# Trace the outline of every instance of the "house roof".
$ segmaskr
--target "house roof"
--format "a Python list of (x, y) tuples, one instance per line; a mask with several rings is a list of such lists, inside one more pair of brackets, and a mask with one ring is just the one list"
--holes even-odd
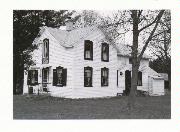
[[(130, 57), (131, 55), (131, 47), (129, 45), (121, 44), (117, 44), (118, 50), (119, 48), (118, 55), (119, 56), (125, 56)], [(148, 55), (144, 53), (143, 56), (144, 59), (148, 59), (151, 57), (149, 56)], [(139, 52), (140, 52), (140, 51), (139, 50)]]
[[(49, 33), (64, 47), (68, 48), (72, 47), (77, 43), (82, 40), (84, 40), (84, 39), (95, 31), (99, 30), (104, 34), (106, 39), (115, 47), (118, 53), (116, 54), (119, 56), (131, 56), (131, 50), (130, 46), (123, 44), (118, 44), (114, 42), (111, 41), (105, 30), (99, 27), (95, 26), (90, 26), (82, 28), (78, 28), (70, 31), (62, 30), (59, 28), (54, 28), (43, 26), (45, 27), (41, 27), (40, 34), (46, 30), (48, 30)], [(151, 58), (148, 55), (144, 54), (143, 57), (144, 58)]]
[(78, 28), (70, 31), (62, 30), (57, 28), (45, 27), (43, 28), (46, 28), (53, 37), (63, 46), (67, 48), (72, 47), (78, 42), (83, 39), (87, 37), (85, 36), (89, 36), (93, 31), (97, 30), (97, 27), (93, 26), (92, 27)]

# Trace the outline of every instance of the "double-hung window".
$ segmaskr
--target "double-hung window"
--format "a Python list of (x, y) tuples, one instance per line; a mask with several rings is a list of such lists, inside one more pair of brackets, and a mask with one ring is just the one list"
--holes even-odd
[(38, 70), (30, 70), (28, 71), (28, 75), (27, 84), (30, 85), (37, 85), (38, 83)]
[(48, 64), (49, 62), (49, 39), (45, 39), (44, 38), (43, 43), (42, 50), (43, 48), (42, 55), (42, 64)]
[(84, 86), (87, 87), (92, 87), (92, 77), (93, 71), (92, 67), (84, 67)]
[(109, 69), (104, 67), (105, 68), (101, 68), (101, 86), (108, 86), (109, 73)]
[(61, 87), (66, 86), (67, 78), (67, 69), (64, 68), (59, 66), (60, 67), (56, 67), (56, 69), (53, 69), (53, 86), (60, 86)]
[(109, 60), (109, 45), (106, 43), (102, 43), (101, 52), (101, 60), (104, 61), (108, 62)]
[(84, 59), (87, 60), (93, 60), (93, 42), (89, 40), (85, 40), (84, 45)]
[(49, 79), (49, 68), (43, 68), (42, 71), (42, 83), (48, 83)]

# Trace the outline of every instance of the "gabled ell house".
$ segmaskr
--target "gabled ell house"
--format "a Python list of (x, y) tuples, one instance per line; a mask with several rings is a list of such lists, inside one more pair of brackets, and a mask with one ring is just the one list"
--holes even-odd
[[(34, 50), (32, 54), (32, 57), (36, 65), (30, 66), (29, 70), (24, 72), (24, 83), (23, 94), (43, 94), (47, 93), (51, 95), (56, 97), (75, 98), (85, 98), (108, 97), (120, 95), (129, 93), (131, 84), (131, 71), (132, 67), (131, 63), (130, 50), (126, 45), (122, 44), (121, 43), (120, 48), (116, 45), (111, 43), (107, 38), (106, 35), (102, 29), (95, 26), (74, 29), (71, 21), (66, 22), (66, 31), (58, 28), (42, 27), (38, 36), (34, 41), (33, 44), (38, 46), (38, 49)], [(146, 55), (144, 55), (140, 65), (138, 76), (138, 90), (144, 91), (151, 95), (164, 95), (164, 81), (162, 77), (156, 72), (149, 67), (149, 57)]]

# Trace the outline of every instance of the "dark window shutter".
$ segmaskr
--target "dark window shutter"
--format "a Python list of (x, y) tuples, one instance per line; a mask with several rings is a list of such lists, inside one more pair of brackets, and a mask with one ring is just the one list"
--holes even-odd
[(90, 52), (91, 60), (93, 60), (93, 42), (91, 40), (90, 48)]
[(93, 76), (93, 68), (91, 66), (91, 86), (93, 86), (92, 82)]
[(55, 69), (53, 69), (53, 86), (56, 86), (57, 84), (57, 70)]
[(85, 74), (86, 68), (85, 66), (84, 69), (84, 87), (87, 86), (86, 73)]
[[(102, 42), (101, 49), (101, 61), (103, 61), (103, 44)], [(101, 74), (102, 72), (102, 67), (101, 69)]]
[(106, 71), (107, 69), (107, 87), (109, 84), (109, 69), (107, 67)]
[(118, 69), (117, 71), (117, 87), (118, 85)]
[(101, 86), (103, 86), (103, 68), (101, 68)]
[(109, 61), (109, 45), (108, 44), (106, 45), (107, 51), (107, 61)]
[(67, 80), (67, 69), (63, 69), (63, 75), (62, 73), (63, 82), (63, 86), (66, 86)]
[(31, 75), (31, 70), (28, 71), (27, 81), (27, 85), (31, 85), (31, 77), (32, 73)]
[(87, 44), (86, 45), (87, 40), (85, 40), (84, 43), (84, 59), (86, 59), (86, 56)]
[(48, 64), (49, 62), (49, 39), (46, 41), (48, 41), (47, 48), (47, 52)]
[(38, 70), (35, 70), (35, 83), (38, 84)]

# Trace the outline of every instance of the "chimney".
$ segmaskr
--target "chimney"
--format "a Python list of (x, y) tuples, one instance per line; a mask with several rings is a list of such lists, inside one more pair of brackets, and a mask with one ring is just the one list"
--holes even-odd
[(66, 30), (69, 31), (73, 30), (73, 23), (71, 17), (67, 17), (67, 19), (65, 23), (66, 27)]

